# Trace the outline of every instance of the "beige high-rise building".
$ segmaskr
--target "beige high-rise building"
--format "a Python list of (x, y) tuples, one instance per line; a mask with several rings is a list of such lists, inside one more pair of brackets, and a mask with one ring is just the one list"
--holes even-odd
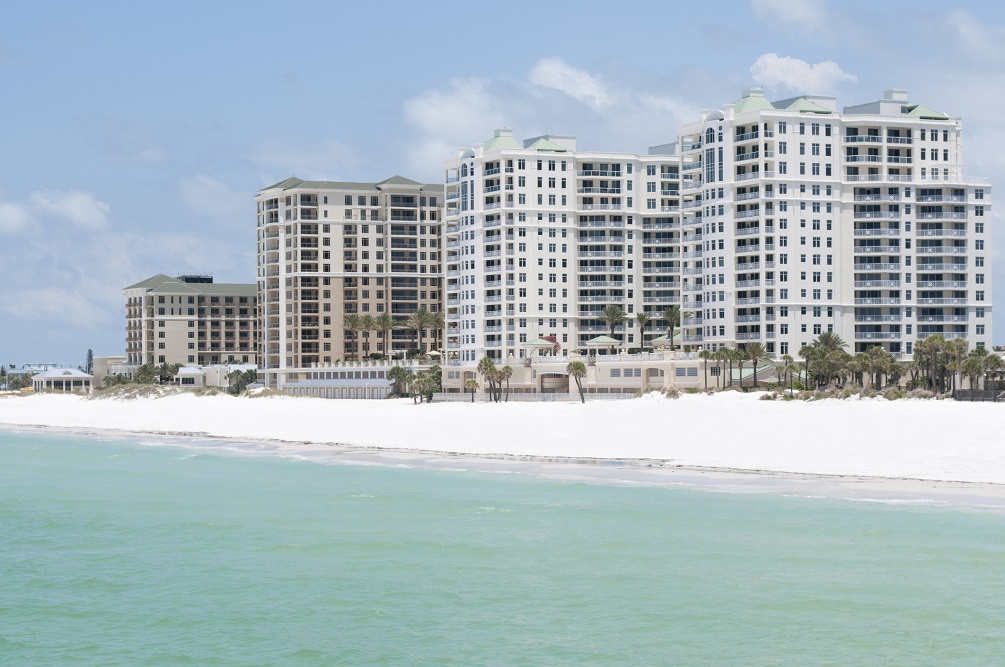
[(205, 365), (224, 363), (256, 363), (256, 284), (215, 284), (211, 275), (184, 275), (173, 278), (162, 273), (123, 289), (126, 300), (126, 362), (131, 365), (172, 363)]
[(388, 356), (399, 355), (416, 346), (435, 351), (442, 345), (442, 330), (425, 329), (419, 342), (414, 331), (396, 328), (387, 335), (382, 330), (346, 331), (346, 316), (391, 316), (401, 324), (422, 307), (432, 313), (442, 312), (442, 225), (443, 186), (423, 184), (397, 176), (378, 183), (310, 181), (292, 177), (263, 189), (256, 195), (257, 223), (257, 283), (259, 298), (259, 365), (266, 385), (279, 386), (302, 379), (311, 367), (378, 354)]

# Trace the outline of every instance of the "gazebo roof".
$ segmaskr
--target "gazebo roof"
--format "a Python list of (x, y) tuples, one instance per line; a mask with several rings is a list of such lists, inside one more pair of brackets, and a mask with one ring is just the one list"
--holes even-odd
[(527, 347), (553, 347), (556, 343), (540, 337), (536, 339), (523, 344)]
[(586, 342), (587, 346), (606, 346), (620, 344), (620, 341), (606, 335), (600, 335)]
[(46, 379), (50, 378), (57, 379), (62, 379), (66, 378), (73, 379), (93, 379), (93, 376), (76, 369), (68, 368), (54, 368), (32, 376), (32, 379)]

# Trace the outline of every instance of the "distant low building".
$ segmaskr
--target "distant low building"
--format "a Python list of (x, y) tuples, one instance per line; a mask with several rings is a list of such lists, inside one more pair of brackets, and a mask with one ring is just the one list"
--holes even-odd
[(77, 369), (61, 368), (54, 368), (32, 376), (33, 389), (37, 392), (42, 391), (80, 392), (90, 395), (92, 391), (93, 376)]
[(127, 363), (127, 357), (124, 355), (110, 355), (106, 356), (93, 356), (92, 374), (95, 386), (100, 386), (104, 378), (111, 374), (117, 374), (118, 369)]
[(256, 323), (256, 284), (215, 284), (211, 275), (183, 275), (173, 278), (162, 273), (123, 289), (126, 301), (126, 355), (128, 365), (176, 363), (205, 365), (227, 363), (255, 363), (257, 342)]

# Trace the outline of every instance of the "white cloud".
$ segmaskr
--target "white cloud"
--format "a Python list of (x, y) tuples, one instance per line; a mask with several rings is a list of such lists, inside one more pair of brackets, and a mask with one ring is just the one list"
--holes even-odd
[(47, 190), (39, 190), (32, 193), (30, 197), (31, 204), (39, 211), (56, 215), (65, 218), (78, 227), (90, 230), (98, 230), (107, 227), (110, 207), (107, 203), (97, 200), (93, 195), (77, 190), (73, 190), (66, 192)]
[(550, 57), (538, 61), (531, 70), (528, 77), (529, 82), (534, 85), (556, 90), (576, 99), (596, 109), (600, 109), (607, 106), (611, 103), (611, 96), (599, 78), (583, 70), (572, 67), (558, 57)]
[(416, 179), (438, 179), (440, 162), (455, 156), (459, 147), (472, 146), (490, 139), (495, 128), (512, 127), (517, 137), (527, 138), (542, 133), (577, 134), (581, 146), (596, 150), (644, 151), (648, 145), (673, 140), (679, 124), (696, 116), (696, 108), (662, 92), (667, 87), (649, 80), (634, 84), (621, 79), (615, 84), (605, 84), (611, 78), (572, 67), (556, 56), (537, 61), (530, 69), (525, 80), (495, 80), (480, 78), (453, 78), (444, 89), (428, 90), (406, 101), (403, 108), (404, 118), (416, 129), (415, 138), (406, 148), (406, 160)]
[(967, 55), (971, 64), (982, 66), (1001, 66), (1005, 61), (1005, 26), (993, 24), (978, 19), (963, 9), (955, 9), (948, 14), (944, 22), (940, 20), (939, 25), (949, 27), (949, 33), (956, 33), (956, 39), (951, 39), (952, 45)]
[(106, 314), (103, 309), (94, 307), (91, 295), (79, 289), (50, 286), (37, 288), (27, 287), (17, 290), (8, 290), (0, 299), (0, 307), (9, 314), (30, 321), (53, 321), (73, 322), (75, 327), (86, 328), (101, 324)]
[(17, 204), (5, 202), (0, 202), (0, 234), (10, 235), (17, 234), (28, 229), (32, 221), (32, 217), (24, 206)]
[(759, 57), (749, 69), (757, 83), (775, 91), (789, 91), (797, 93), (831, 94), (834, 89), (846, 83), (855, 83), (858, 77), (843, 71), (837, 63), (830, 60), (811, 65), (805, 61), (785, 56), (779, 56), (775, 53), (766, 53)]
[(211, 217), (234, 218), (243, 223), (242, 217), (248, 218), (253, 208), (250, 196), (246, 193), (237, 192), (221, 182), (205, 174), (196, 174), (195, 176), (182, 178), (179, 182), (179, 190), (183, 200), (198, 214)]

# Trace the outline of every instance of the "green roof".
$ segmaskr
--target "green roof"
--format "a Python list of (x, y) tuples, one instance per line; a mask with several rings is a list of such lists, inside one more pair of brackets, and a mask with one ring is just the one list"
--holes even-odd
[(734, 113), (743, 113), (761, 110), (774, 110), (773, 105), (764, 98), (762, 94), (742, 97), (733, 103)]
[(378, 183), (375, 185), (423, 185), (420, 183), (407, 178), (396, 175)]
[(257, 296), (257, 284), (207, 283), (188, 283), (173, 277), (162, 274), (158, 274), (150, 278), (125, 288), (126, 290), (135, 289), (143, 289), (147, 292), (176, 294), (182, 293), (218, 295)]
[(949, 116), (921, 105), (906, 106), (908, 116), (916, 117), (924, 119), (939, 120), (949, 120)]
[(798, 98), (794, 101), (785, 109), (789, 110), (810, 113), (827, 114), (831, 114), (832, 111), (816, 103), (803, 98)]
[(419, 186), (419, 191), (431, 191), (436, 192), (444, 190), (442, 184), (423, 184), (397, 175), (380, 182), (350, 182), (328, 181), (310, 181), (292, 177), (261, 189), (259, 192), (275, 189), (287, 190), (294, 189), (353, 191), (368, 190), (379, 190), (386, 186)]
[(558, 145), (543, 138), (539, 138), (530, 145), (526, 147), (531, 150), (558, 152), (566, 152), (566, 149)]
[(517, 141), (510, 135), (504, 136), (496, 136), (483, 144), (483, 151), (486, 152), (505, 149), (519, 149), (520, 147)]

